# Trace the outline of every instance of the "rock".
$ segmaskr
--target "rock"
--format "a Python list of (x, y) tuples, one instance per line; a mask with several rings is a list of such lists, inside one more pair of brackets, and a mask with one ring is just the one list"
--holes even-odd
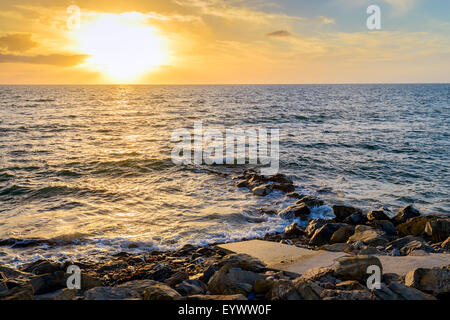
[(34, 300), (34, 291), (29, 281), (18, 281), (12, 286), (13, 284), (8, 281), (6, 284), (9, 289), (0, 294), (0, 300)]
[(60, 289), (66, 287), (66, 281), (67, 277), (65, 272), (61, 271), (59, 271), (49, 274), (44, 274), (35, 276), (30, 278), (30, 282), (33, 288), (34, 294), (38, 295), (53, 292)]
[(240, 180), (236, 182), (235, 185), (236, 187), (241, 188), (248, 188), (249, 186), (248, 181), (246, 180)]
[(407, 273), (405, 277), (405, 284), (416, 289), (435, 295), (435, 296), (446, 293), (447, 295), (450, 291), (450, 264), (449, 266), (432, 268), (431, 269), (419, 268), (414, 269)]
[(295, 191), (295, 186), (292, 184), (280, 183), (282, 184), (273, 184), (272, 186), (274, 190), (280, 190), (287, 193)]
[(286, 280), (275, 280), (273, 284), (272, 288), (266, 296), (267, 300), (301, 300), (301, 296), (298, 293), (292, 281)]
[(314, 235), (311, 238), (309, 242), (310, 245), (314, 245), (318, 246), (326, 244), (329, 242), (332, 236), (339, 228), (343, 226), (343, 224), (335, 223), (327, 223), (319, 229), (315, 231)]
[(216, 264), (212, 264), (202, 273), (204, 274), (200, 276), (199, 279), (200, 280), (205, 283), (208, 283), (210, 279), (214, 274), (215, 272), (219, 270), (220, 267)]
[(319, 285), (312, 281), (306, 281), (300, 277), (300, 278), (294, 280), (294, 284), (297, 291), (303, 300), (320, 300), (320, 296), (323, 290)]
[(351, 245), (346, 243), (334, 243), (336, 244), (326, 245), (323, 246), (319, 249), (333, 252), (349, 252), (351, 249)]
[(405, 299), (401, 296), (397, 294), (388, 288), (388, 287), (385, 283), (381, 283), (381, 288), (379, 289), (374, 289), (373, 292), (378, 299), (383, 300), (403, 300)]
[(39, 275), (56, 272), (56, 271), (61, 270), (62, 270), (62, 267), (60, 263), (58, 263), (51, 261), (43, 259), (41, 259), (34, 262), (30, 263), (27, 264), (22, 267), (21, 271), (28, 273), (33, 273), (31, 274)]
[(81, 276), (81, 290), (84, 291), (97, 287), (99, 287), (103, 285), (102, 281), (99, 279), (94, 277), (87, 274), (82, 273)]
[(118, 262), (113, 262), (102, 266), (97, 269), (97, 272), (100, 273), (106, 273), (118, 270), (127, 268), (128, 266), (129, 265), (125, 262), (122, 261)]
[(209, 300), (216, 300), (223, 301), (221, 300), (230, 301), (240, 301), (247, 300), (247, 299), (244, 295), (240, 294), (236, 294), (232, 295), (194, 295), (186, 297), (186, 300), (204, 300), (202, 301)]
[(441, 247), (446, 250), (450, 250), (450, 237), (448, 237), (443, 243), (442, 241)]
[(169, 278), (164, 281), (164, 283), (172, 287), (175, 286), (180, 283), (189, 278), (189, 275), (184, 271), (178, 271), (175, 273)]
[(334, 269), (327, 267), (317, 267), (308, 270), (297, 280), (300, 281), (309, 281), (307, 282), (322, 280), (320, 279), (331, 277), (334, 273)]
[(346, 290), (344, 291), (353, 290), (367, 290), (367, 288), (362, 285), (357, 281), (353, 280), (349, 280), (341, 282), (337, 284), (336, 285), (336, 289), (339, 290)]
[(398, 295), (401, 299), (406, 300), (436, 300), (436, 298), (431, 295), (422, 292), (414, 288), (405, 285), (399, 282), (392, 281), (388, 286), (389, 289), (394, 293)]
[(65, 288), (54, 292), (40, 295), (35, 295), (34, 298), (36, 300), (65, 300), (63, 301), (69, 300), (73, 300), (76, 296), (77, 290)]
[(408, 205), (400, 210), (397, 214), (396, 213), (392, 219), (391, 219), (395, 226), (406, 222), (408, 219), (420, 216), (421, 215), (419, 211), (411, 205)]
[(296, 204), (300, 204), (304, 203), (305, 204), (309, 207), (313, 207), (320, 206), (324, 205), (324, 201), (318, 199), (314, 197), (309, 196), (305, 196), (296, 202)]
[(296, 223), (292, 223), (292, 224), (286, 227), (283, 232), (284, 236), (289, 237), (297, 237), (304, 234), (306, 232)]
[(144, 300), (177, 300), (181, 298), (181, 296), (178, 292), (166, 285), (162, 283), (157, 283), (153, 285), (146, 288), (144, 292)]
[(374, 210), (370, 211), (367, 215), (367, 219), (370, 221), (381, 220), (390, 220), (389, 216), (385, 213), (383, 209), (377, 209), (379, 210)]
[(348, 217), (356, 213), (356, 214), (361, 213), (361, 210), (353, 207), (347, 206), (337, 205), (333, 205), (332, 209), (336, 217), (336, 220), (341, 222)]
[(365, 223), (367, 219), (360, 213), (354, 213), (344, 219), (343, 222), (347, 224), (356, 225), (364, 224)]
[(402, 255), (409, 255), (414, 251), (418, 250), (422, 250), (427, 253), (433, 252), (434, 250), (433, 248), (422, 241), (412, 240), (414, 241), (409, 242), (399, 250)]
[(424, 240), (420, 238), (412, 236), (405, 236), (407, 237), (400, 238), (388, 243), (386, 247), (387, 252), (388, 251), (396, 249), (399, 250), (410, 242), (414, 241), (418, 241), (422, 242)]
[(334, 232), (330, 240), (331, 240), (332, 243), (346, 243), (350, 236), (351, 236), (355, 233), (354, 232), (355, 227), (351, 225), (344, 225)]
[(199, 280), (186, 280), (179, 284), (175, 287), (176, 291), (180, 293), (181, 295), (186, 296), (200, 294), (204, 294), (207, 290), (208, 288), (206, 284)]
[(181, 248), (177, 251), (177, 252), (179, 256), (185, 256), (190, 254), (191, 252), (196, 250), (198, 248), (190, 244), (186, 244)]
[(237, 293), (248, 294), (251, 290), (257, 278), (262, 279), (263, 277), (256, 273), (250, 271), (244, 270), (237, 268), (233, 268), (231, 264), (226, 264), (213, 275), (209, 281), (208, 284), (209, 291), (213, 294), (239, 294)]
[(250, 271), (257, 272), (261, 272), (266, 269), (266, 265), (260, 260), (247, 254), (231, 254), (222, 258), (222, 260), (219, 265), (221, 267), (229, 263), (233, 268), (239, 268)]
[(1, 266), (0, 264), (0, 273), (4, 275), (7, 279), (23, 278), (27, 278), (32, 276), (32, 274), (26, 273), (13, 268), (5, 267), (7, 266)]
[(306, 217), (310, 214), (310, 210), (306, 204), (302, 203), (300, 204), (290, 206), (279, 212), (278, 211), (278, 215), (284, 219), (293, 219), (297, 217), (305, 218)]
[(324, 219), (314, 219), (310, 221), (305, 231), (308, 238), (312, 237), (316, 231), (326, 224), (330, 222), (329, 221)]
[(96, 287), (85, 292), (85, 300), (119, 300), (138, 299), (143, 297), (137, 293), (137, 292), (127, 288), (102, 287)]
[(383, 231), (374, 229), (367, 226), (359, 225), (355, 227), (355, 233), (349, 238), (348, 242), (353, 243), (361, 240), (365, 244), (371, 246), (377, 246), (381, 245), (382, 246), (386, 245), (390, 241), (386, 238), (386, 234)]
[(360, 241), (357, 241), (351, 245), (353, 250), (360, 250), (364, 248), (365, 246), (364, 242)]
[(441, 242), (447, 239), (450, 235), (450, 219), (439, 219), (437, 220), (427, 221), (425, 228), (425, 233), (430, 236), (431, 236), (433, 241), (437, 242)]
[(322, 290), (321, 297), (323, 300), (353, 300), (351, 301), (358, 300), (374, 300), (374, 297), (368, 291), (364, 290), (351, 290), (347, 291), (343, 290), (333, 290), (327, 289), (323, 291)]
[(418, 236), (422, 235), (424, 233), (426, 224), (429, 221), (435, 220), (438, 218), (437, 217), (429, 215), (422, 215), (417, 217), (408, 219), (407, 221), (401, 224), (397, 225), (397, 230), (400, 235), (405, 236), (409, 235)]
[(369, 225), (377, 229), (379, 229), (386, 233), (386, 234), (390, 236), (394, 236), (397, 234), (397, 230), (393, 224), (393, 223), (387, 220), (375, 220), (377, 221), (372, 221)]
[(254, 195), (261, 196), (265, 196), (272, 192), (272, 185), (265, 184), (265, 185), (258, 186), (253, 188), (252, 191)]
[(380, 250), (374, 247), (364, 247), (363, 249), (362, 247), (358, 253), (360, 255), (376, 255), (381, 254)]
[(364, 281), (368, 278), (369, 274), (367, 272), (368, 267), (374, 265), (379, 266), (382, 273), (382, 265), (380, 261), (377, 257), (371, 256), (352, 256), (350, 257), (343, 257), (338, 260), (338, 265), (334, 269), (334, 276), (339, 279), (346, 280), (351, 280)]
[(260, 279), (256, 279), (255, 282), (254, 287), (254, 291), (257, 293), (266, 293), (271, 290), (273, 286), (273, 282), (272, 280)]
[(296, 192), (290, 192), (285, 195), (286, 199), (289, 198), (294, 198), (298, 199), (302, 198), (302, 195)]

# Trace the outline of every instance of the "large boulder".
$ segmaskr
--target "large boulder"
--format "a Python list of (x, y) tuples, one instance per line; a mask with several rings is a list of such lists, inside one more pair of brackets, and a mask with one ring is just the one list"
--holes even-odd
[(343, 243), (347, 242), (351, 235), (352, 236), (354, 233), (355, 227), (351, 225), (344, 225), (334, 232), (330, 240), (331, 240), (332, 243)]
[(260, 272), (266, 269), (266, 265), (262, 261), (257, 258), (251, 256), (247, 254), (229, 254), (222, 258), (221, 262), (219, 264), (220, 268), (225, 265), (228, 264), (235, 268), (239, 268), (250, 271), (256, 272)]
[(347, 224), (356, 225), (361, 225), (366, 223), (367, 219), (363, 214), (358, 212), (359, 213), (356, 213), (352, 214), (344, 219), (343, 222)]
[(197, 279), (192, 279), (194, 280), (186, 280), (179, 284), (175, 287), (176, 291), (180, 293), (181, 295), (186, 296), (200, 294), (204, 294), (207, 290), (208, 288), (206, 284), (201, 281)]
[(369, 221), (382, 220), (390, 220), (390, 217), (385, 213), (384, 208), (381, 208), (376, 210), (372, 210), (367, 214), (367, 218)]
[(368, 278), (369, 274), (367, 272), (368, 267), (375, 265), (380, 267), (382, 273), (382, 265), (380, 261), (377, 257), (371, 256), (360, 256), (353, 256), (340, 258), (337, 265), (334, 269), (334, 276), (339, 279), (346, 280), (351, 280), (362, 281)]
[(349, 238), (348, 243), (354, 243), (360, 241), (369, 246), (382, 246), (386, 245), (389, 241), (386, 236), (386, 233), (380, 230), (374, 229), (370, 227), (362, 225), (355, 226), (355, 231), (353, 235)]
[(268, 300), (300, 300), (302, 299), (300, 295), (298, 293), (292, 281), (286, 280), (275, 280), (271, 289), (266, 296)]
[(394, 240), (388, 243), (385, 249), (388, 251), (396, 249), (399, 250), (409, 243), (413, 241), (417, 241), (422, 242), (423, 240), (422, 238), (416, 237), (410, 235), (405, 237)]
[(414, 269), (407, 273), (405, 277), (405, 283), (406, 285), (417, 289), (434, 295), (445, 294), (450, 294), (450, 264), (449, 266), (432, 268), (431, 269), (419, 268)]
[(418, 236), (422, 235), (424, 233), (426, 225), (428, 221), (432, 221), (437, 219), (437, 217), (430, 215), (422, 215), (420, 216), (408, 219), (407, 221), (401, 224), (397, 225), (396, 229), (400, 235), (405, 236), (409, 235)]
[(314, 219), (310, 221), (305, 231), (307, 237), (309, 238), (313, 236), (316, 231), (326, 224), (330, 222), (329, 221), (324, 219)]
[(316, 283), (312, 281), (307, 281), (300, 277), (295, 280), (294, 279), (294, 284), (297, 291), (303, 300), (320, 300), (320, 296), (323, 290), (323, 288), (321, 287)]
[(285, 219), (293, 219), (297, 217), (304, 218), (305, 218), (310, 214), (310, 210), (306, 204), (305, 203), (301, 203), (301, 204), (292, 205), (279, 212), (278, 213), (279, 216)]
[(343, 224), (335, 223), (328, 223), (320, 228), (320, 229), (316, 230), (314, 234), (311, 238), (309, 242), (310, 245), (319, 246), (329, 243), (331, 238), (336, 231), (341, 227), (343, 226)]
[(441, 242), (446, 240), (450, 235), (450, 218), (446, 218), (448, 219), (439, 219), (428, 221), (427, 222), (425, 228), (425, 233), (429, 236), (431, 236), (433, 241), (437, 242)]
[(306, 232), (295, 222), (285, 228), (283, 232), (283, 235), (286, 237), (297, 237), (304, 234)]
[(336, 217), (336, 220), (341, 222), (345, 220), (348, 217), (354, 214), (360, 214), (362, 213), (361, 209), (356, 208), (348, 206), (340, 205), (333, 205), (332, 209)]
[(383, 231), (388, 235), (390, 236), (394, 236), (397, 235), (397, 231), (393, 223), (387, 220), (377, 220), (370, 222), (369, 225), (370, 226)]
[(252, 191), (254, 195), (261, 196), (265, 196), (271, 193), (273, 188), (272, 186), (273, 185), (265, 184), (253, 188)]
[(144, 300), (177, 300), (181, 298), (181, 295), (176, 291), (167, 285), (162, 283), (157, 283), (155, 284), (150, 286), (145, 289), (144, 294)]
[(398, 225), (406, 222), (408, 219), (420, 216), (421, 214), (418, 210), (411, 205), (408, 205), (400, 210), (397, 214), (396, 213), (392, 219), (392, 220), (395, 225)]
[(256, 279), (263, 279), (264, 277), (256, 273), (238, 268), (233, 268), (232, 264), (226, 264), (213, 275), (209, 281), (208, 284), (209, 291), (213, 294), (225, 295), (232, 294), (242, 294), (246, 295), (250, 293), (253, 289)]
[(395, 294), (399, 296), (401, 300), (436, 300), (436, 298), (432, 296), (414, 288), (407, 286), (402, 283), (398, 282), (391, 282), (388, 286), (389, 289)]
[(300, 204), (304, 203), (305, 204), (309, 207), (313, 207), (325, 205), (323, 200), (320, 200), (314, 197), (308, 196), (304, 196), (296, 202), (296, 204)]

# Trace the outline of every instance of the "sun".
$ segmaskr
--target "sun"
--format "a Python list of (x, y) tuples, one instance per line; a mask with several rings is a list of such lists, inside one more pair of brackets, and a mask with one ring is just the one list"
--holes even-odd
[(80, 29), (75, 32), (74, 37), (81, 52), (88, 55), (87, 64), (90, 69), (97, 70), (104, 74), (113, 81), (118, 82), (132, 82), (137, 80), (141, 75), (167, 63), (168, 57), (167, 45), (164, 38), (158, 34), (156, 29), (146, 23), (145, 16), (138, 13), (127, 13), (125, 14), (102, 14), (91, 21), (81, 25)]

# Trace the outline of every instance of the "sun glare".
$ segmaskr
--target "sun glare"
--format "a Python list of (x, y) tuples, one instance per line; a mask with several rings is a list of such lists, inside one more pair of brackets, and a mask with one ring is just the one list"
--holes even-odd
[(87, 63), (91, 69), (98, 70), (105, 74), (113, 81), (129, 82), (136, 81), (139, 76), (146, 72), (150, 71), (167, 62), (168, 56), (164, 38), (157, 34), (156, 30), (152, 27), (145, 23), (145, 19), (139, 14), (128, 13), (119, 15), (111, 14), (103, 14), (94, 20), (83, 24), (79, 30), (74, 34), (79, 47), (82, 52), (90, 56)]

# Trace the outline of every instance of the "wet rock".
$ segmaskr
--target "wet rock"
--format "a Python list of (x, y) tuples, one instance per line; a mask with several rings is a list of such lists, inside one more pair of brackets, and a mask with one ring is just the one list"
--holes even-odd
[(426, 224), (429, 220), (430, 221), (438, 219), (434, 216), (428, 215), (422, 215), (417, 217), (408, 219), (407, 221), (401, 224), (397, 225), (396, 229), (397, 229), (398, 233), (403, 236), (411, 235), (415, 236), (419, 236), (423, 234), (425, 230)]
[(355, 233), (354, 232), (355, 227), (351, 225), (344, 225), (334, 232), (330, 240), (331, 240), (332, 243), (346, 243), (350, 236), (351, 236)]
[(35, 295), (34, 298), (36, 300), (63, 300), (63, 301), (76, 299), (75, 298), (77, 293), (77, 290), (67, 289), (69, 288), (65, 288), (54, 292), (40, 295)]
[(323, 245), (329, 243), (331, 238), (336, 231), (341, 227), (343, 226), (343, 224), (335, 223), (328, 223), (323, 226), (319, 229), (315, 231), (314, 235), (311, 238), (309, 242), (310, 245), (318, 246)]
[(254, 291), (257, 293), (265, 293), (269, 292), (272, 288), (274, 283), (272, 280), (260, 279), (256, 279), (255, 282), (254, 287)]
[(347, 291), (343, 290), (333, 290), (327, 289), (323, 291), (322, 290), (321, 297), (323, 300), (353, 300), (351, 301), (358, 300), (374, 300), (374, 297), (368, 291), (364, 290), (351, 290)]
[(198, 248), (190, 244), (185, 244), (182, 248), (177, 251), (177, 254), (180, 256), (185, 256), (190, 254)]
[(298, 199), (302, 198), (302, 195), (296, 192), (290, 192), (286, 194), (286, 197), (289, 198), (294, 198)]
[(181, 295), (176, 291), (170, 287), (164, 284), (160, 283), (156, 283), (156, 284), (150, 286), (145, 289), (144, 294), (144, 300), (177, 300), (181, 298)]
[(305, 218), (310, 214), (310, 210), (306, 204), (303, 203), (299, 204), (290, 206), (279, 212), (278, 213), (279, 216), (284, 219), (293, 219), (297, 217)]
[(386, 238), (386, 234), (383, 231), (374, 229), (367, 226), (359, 225), (355, 227), (355, 233), (349, 238), (348, 242), (353, 243), (361, 240), (365, 244), (371, 246), (377, 246), (381, 245), (382, 246), (386, 245), (390, 241)]
[(262, 261), (258, 259), (247, 254), (232, 254), (225, 256), (219, 264), (221, 267), (227, 264), (231, 265), (234, 268), (239, 268), (250, 271), (256, 272), (260, 272), (265, 270), (266, 266)]
[[(7, 285), (8, 290), (4, 290), (0, 295), (0, 300), (34, 300), (34, 291), (32, 286), (29, 281), (18, 281), (15, 280), (6, 282), (6, 287)], [(14, 281), (16, 283), (10, 283)]]
[(318, 199), (314, 197), (309, 196), (305, 196), (296, 202), (296, 204), (300, 204), (304, 203), (305, 204), (309, 207), (313, 207), (320, 206), (324, 205), (324, 201)]
[(308, 238), (312, 237), (316, 231), (329, 222), (328, 220), (320, 219), (314, 219), (310, 221), (305, 231)]
[(280, 184), (273, 184), (272, 186), (274, 190), (279, 190), (287, 193), (295, 191), (295, 186), (293, 184), (289, 184), (284, 183)]
[(436, 296), (440, 294), (446, 294), (450, 293), (450, 266), (446, 266), (444, 267), (438, 267), (429, 269), (423, 268), (418, 268), (414, 269), (407, 273), (405, 277), (405, 284), (409, 286), (424, 292), (432, 294)]
[(297, 237), (302, 235), (306, 232), (296, 223), (292, 223), (292, 224), (286, 227), (283, 232), (284, 236), (289, 237)]
[(297, 291), (303, 300), (320, 300), (320, 296), (323, 290), (319, 285), (312, 281), (307, 281), (300, 277), (300, 278), (294, 280), (294, 284)]
[(266, 185), (261, 185), (253, 188), (252, 191), (254, 195), (261, 196), (265, 196), (272, 192), (273, 187), (271, 186), (273, 185), (264, 184)]
[(27, 278), (32, 276), (32, 274), (26, 273), (13, 268), (5, 267), (7, 266), (1, 266), (0, 264), (0, 273), (4, 275), (7, 279), (23, 278)]
[(354, 213), (344, 219), (343, 222), (347, 224), (356, 225), (364, 224), (365, 223), (367, 219), (360, 213)]
[(334, 276), (339, 279), (346, 280), (350, 280), (363, 281), (367, 279), (369, 275), (367, 272), (368, 267), (374, 265), (379, 266), (382, 272), (382, 266), (380, 261), (377, 257), (371, 256), (352, 256), (350, 257), (344, 257), (339, 259), (337, 265), (334, 269)]
[(353, 280), (349, 280), (341, 282), (337, 284), (336, 285), (336, 289), (339, 290), (346, 290), (344, 291), (353, 290), (367, 290), (367, 288), (362, 285), (357, 281)]
[(243, 295), (241, 294), (235, 294), (233, 295), (194, 295), (186, 297), (186, 300), (203, 300), (201, 301), (210, 300), (214, 300), (223, 301), (221, 300), (230, 301), (243, 301), (248, 299)]
[(184, 271), (177, 271), (170, 277), (164, 281), (164, 283), (172, 287), (175, 286), (180, 283), (189, 278), (189, 275)]
[(204, 294), (207, 290), (208, 288), (206, 284), (199, 280), (186, 280), (176, 286), (175, 289), (178, 292), (182, 295), (185, 296), (200, 294)]
[(235, 185), (236, 187), (241, 188), (248, 188), (249, 186), (248, 181), (246, 180), (240, 180), (236, 182)]
[(353, 207), (340, 205), (333, 205), (332, 209), (336, 217), (336, 220), (341, 222), (345, 220), (345, 219), (353, 214), (360, 214), (362, 213), (361, 210)]
[(370, 221), (381, 220), (390, 220), (390, 217), (385, 213), (383, 208), (379, 209), (370, 211), (367, 215), (367, 219)]
[(31, 274), (39, 275), (56, 272), (57, 271), (62, 269), (61, 265), (62, 264), (51, 261), (43, 259), (41, 259), (34, 262), (27, 264), (23, 266), (21, 271), (28, 273), (33, 273)]
[(284, 300), (300, 300), (302, 299), (300, 295), (298, 293), (292, 281), (286, 280), (275, 280), (271, 289), (265, 297), (269, 300), (277, 300), (275, 301)]
[(394, 236), (397, 234), (397, 230), (393, 224), (393, 223), (387, 220), (375, 220), (377, 221), (373, 221), (368, 225), (374, 228), (379, 229), (383, 231), (388, 235), (390, 236)]
[(425, 232), (427, 235), (432, 237), (433, 241), (437, 242), (441, 242), (447, 239), (450, 235), (450, 219), (439, 219), (437, 220), (427, 221), (425, 228)]
[(392, 219), (391, 219), (395, 226), (406, 222), (408, 219), (420, 216), (420, 212), (415, 208), (411, 205), (408, 205), (400, 210), (397, 214), (396, 213)]
[(280, 173), (269, 177), (268, 178), (269, 181), (278, 183), (283, 184), (293, 184), (293, 181), (285, 175)]
[(209, 291), (213, 294), (236, 294), (241, 293), (246, 295), (251, 291), (256, 280), (257, 279), (262, 279), (263, 277), (256, 273), (250, 271), (244, 270), (237, 268), (233, 268), (231, 264), (227, 264), (217, 271), (211, 278), (208, 283)]
[(436, 298), (431, 295), (427, 294), (416, 289), (405, 285), (399, 282), (392, 281), (388, 286), (388, 287), (392, 292), (396, 294), (403, 300), (436, 300)]

